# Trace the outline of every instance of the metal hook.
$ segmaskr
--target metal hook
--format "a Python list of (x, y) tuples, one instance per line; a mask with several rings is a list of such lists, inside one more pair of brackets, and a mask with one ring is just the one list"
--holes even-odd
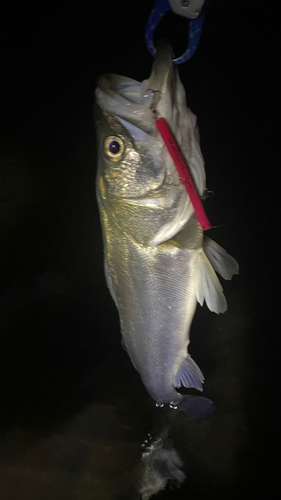
[(202, 196), (201, 199), (206, 200), (209, 198), (213, 198), (214, 196), (214, 191), (211, 191), (206, 188), (205, 188)]
[(155, 95), (157, 92), (161, 94), (162, 92), (159, 90), (157, 90), (149, 88), (148, 87), (147, 91), (151, 91), (152, 93), (152, 98), (150, 106), (150, 108), (152, 111), (154, 119), (156, 120), (160, 117), (158, 112), (156, 111), (155, 102)]

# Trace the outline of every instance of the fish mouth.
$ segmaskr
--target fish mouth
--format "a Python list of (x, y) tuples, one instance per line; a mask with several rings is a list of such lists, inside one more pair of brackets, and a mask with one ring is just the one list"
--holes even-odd
[(175, 68), (173, 62), (174, 53), (167, 41), (161, 40), (157, 45), (157, 52), (149, 78), (141, 82), (130, 78), (115, 74), (105, 74), (99, 77), (96, 90), (96, 101), (98, 105), (108, 113), (110, 113), (118, 119), (120, 118), (134, 125), (149, 134), (154, 136), (155, 130), (155, 120), (152, 108), (156, 109), (159, 102), (164, 100), (169, 107), (173, 106), (175, 89)]

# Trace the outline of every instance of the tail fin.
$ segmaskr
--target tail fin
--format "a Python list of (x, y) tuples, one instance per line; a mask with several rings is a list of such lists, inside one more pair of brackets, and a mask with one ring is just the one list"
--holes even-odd
[(198, 420), (210, 415), (214, 412), (215, 408), (214, 403), (210, 399), (200, 396), (194, 396), (188, 395), (183, 397), (183, 399), (177, 404), (177, 408), (182, 411), (187, 415), (190, 420)]

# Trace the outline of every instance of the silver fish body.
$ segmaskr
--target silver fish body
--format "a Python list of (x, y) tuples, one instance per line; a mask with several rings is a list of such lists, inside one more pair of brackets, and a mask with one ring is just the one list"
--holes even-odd
[(205, 187), (205, 174), (195, 117), (186, 106), (184, 90), (172, 61), (170, 47), (164, 46), (158, 52), (150, 78), (142, 83), (127, 78), (111, 75), (101, 78), (96, 93), (96, 123), (98, 142), (97, 196), (103, 233), (105, 260), (105, 272), (108, 286), (119, 312), (122, 337), (129, 356), (149, 393), (157, 403), (174, 405), (182, 409), (193, 419), (211, 411), (211, 401), (205, 398), (197, 398), (197, 410), (189, 411), (197, 397), (183, 396), (175, 389), (181, 385), (202, 390), (203, 373), (188, 354), (189, 334), (197, 303), (205, 300), (209, 308), (217, 313), (226, 311), (226, 302), (219, 282), (211, 264), (227, 279), (238, 272), (238, 264), (223, 249), (209, 239), (204, 243), (202, 229), (194, 214), (193, 207), (166, 148), (155, 126), (151, 105), (152, 96), (156, 99), (155, 105), (158, 113), (165, 117), (190, 167), (199, 195), (203, 194)]

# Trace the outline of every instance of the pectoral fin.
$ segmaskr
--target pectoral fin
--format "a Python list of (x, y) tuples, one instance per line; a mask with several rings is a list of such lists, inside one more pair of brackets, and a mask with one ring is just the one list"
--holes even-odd
[(214, 270), (211, 264), (202, 248), (202, 250), (200, 254), (198, 263), (197, 282), (197, 299), (200, 305), (202, 306), (205, 300), (207, 307), (213, 312), (218, 313), (224, 313), (227, 309), (227, 303), (223, 291), (222, 287)]
[(209, 238), (205, 236), (203, 242), (203, 246), (204, 250), (214, 269), (226, 280), (231, 280), (234, 274), (239, 274), (239, 266), (236, 260), (232, 257), (219, 245), (215, 242)]

